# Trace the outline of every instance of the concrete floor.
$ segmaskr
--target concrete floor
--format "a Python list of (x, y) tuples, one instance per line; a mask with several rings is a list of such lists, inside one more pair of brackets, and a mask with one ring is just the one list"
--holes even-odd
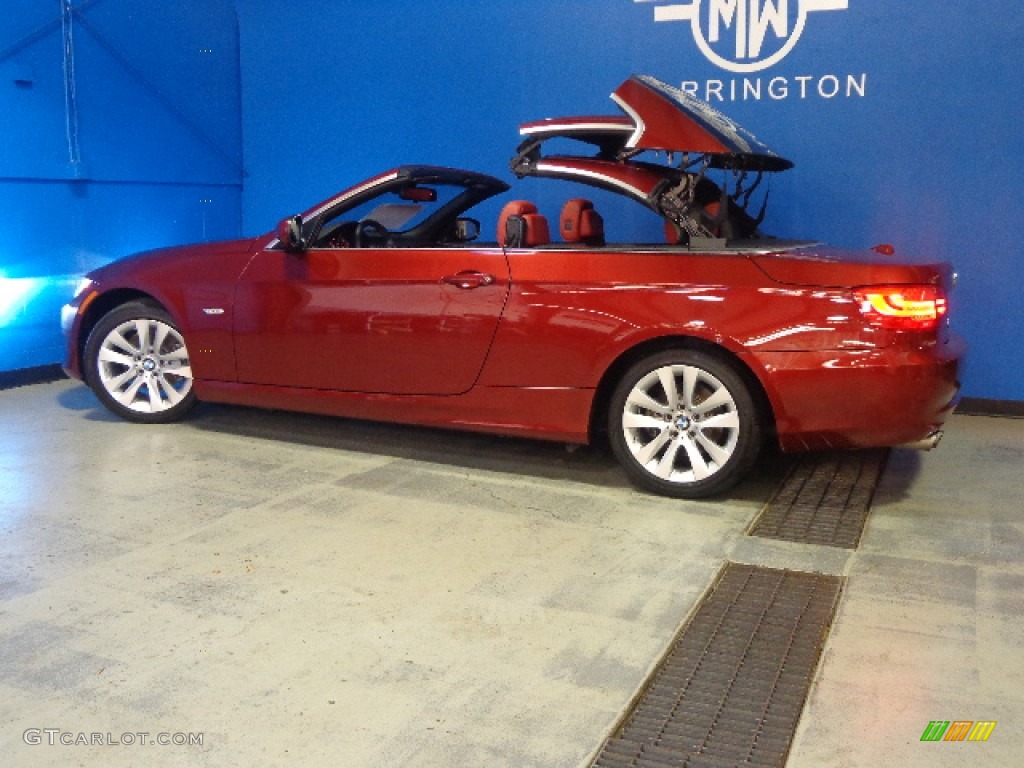
[[(158, 428), (126, 424), (105, 413), (84, 386), (66, 381), (0, 392), (0, 764), (7, 766), (304, 766), (572, 767), (586, 764), (725, 560), (842, 574), (849, 579), (790, 758), (788, 768), (879, 766), (1019, 766), (1024, 734), (1024, 421), (954, 416), (942, 447), (929, 454), (894, 451), (861, 546), (856, 552), (751, 539), (743, 532), (773, 488), (781, 467), (772, 460), (726, 501), (681, 503), (634, 492), (608, 456), (586, 449), (571, 453), (556, 445), (205, 405), (186, 423)], [(996, 720), (998, 725), (986, 743), (921, 743), (930, 720)], [(151, 744), (199, 735), (203, 745)]]

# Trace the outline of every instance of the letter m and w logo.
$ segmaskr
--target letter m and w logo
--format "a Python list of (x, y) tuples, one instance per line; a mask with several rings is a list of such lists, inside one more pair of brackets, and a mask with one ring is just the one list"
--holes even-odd
[(930, 721), (919, 741), (928, 741), (932, 742), (943, 741), (987, 741), (997, 724), (997, 721)]

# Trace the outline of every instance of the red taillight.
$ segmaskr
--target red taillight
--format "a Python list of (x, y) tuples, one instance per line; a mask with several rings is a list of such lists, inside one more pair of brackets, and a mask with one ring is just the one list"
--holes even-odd
[(947, 313), (946, 295), (941, 288), (933, 285), (885, 285), (859, 288), (854, 291), (862, 313), (872, 324), (885, 328), (903, 330), (930, 330), (935, 327), (939, 319)]

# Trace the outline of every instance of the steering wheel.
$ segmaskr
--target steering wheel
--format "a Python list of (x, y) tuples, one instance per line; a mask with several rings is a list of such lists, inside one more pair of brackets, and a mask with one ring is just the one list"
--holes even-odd
[(318, 247), (335, 248), (333, 249), (346, 248), (351, 248), (353, 244), (356, 222), (344, 222), (328, 230), (326, 234), (321, 232), (318, 242)]
[(390, 231), (374, 219), (365, 219), (358, 222), (355, 229), (354, 240), (355, 248), (370, 247), (377, 245), (385, 245), (390, 235)]

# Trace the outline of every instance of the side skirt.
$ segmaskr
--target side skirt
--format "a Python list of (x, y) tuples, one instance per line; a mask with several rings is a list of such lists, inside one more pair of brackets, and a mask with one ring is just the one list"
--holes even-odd
[(194, 386), (197, 397), (202, 401), (370, 420), (449, 428), (580, 444), (589, 442), (589, 418), (595, 391), (591, 389), (563, 388), (476, 387), (461, 396), (434, 396), (373, 394), (196, 380)]

